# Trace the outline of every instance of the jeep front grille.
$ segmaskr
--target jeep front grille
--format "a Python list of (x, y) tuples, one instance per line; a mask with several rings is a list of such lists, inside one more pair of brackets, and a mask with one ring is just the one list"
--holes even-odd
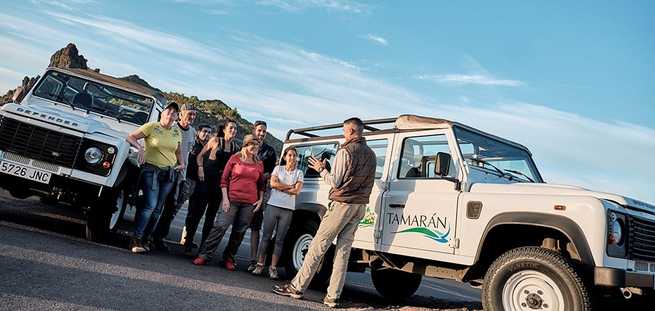
[(655, 261), (655, 222), (648, 221), (637, 217), (629, 216), (629, 222), (628, 226), (629, 230), (628, 243), (628, 259), (638, 260)]
[(77, 154), (81, 144), (81, 137), (65, 134), (18, 121), (14, 119), (0, 116), (0, 150), (1, 150), (25, 157), (70, 168), (72, 168)]

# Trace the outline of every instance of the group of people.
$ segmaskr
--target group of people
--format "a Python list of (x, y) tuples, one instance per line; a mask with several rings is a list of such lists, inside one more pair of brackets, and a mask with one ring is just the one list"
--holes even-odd
[[(200, 125), (197, 130), (192, 126), (198, 112), (192, 105), (169, 102), (164, 108), (159, 121), (146, 123), (128, 135), (127, 141), (138, 150), (137, 158), (141, 168), (139, 183), (144, 198), (137, 208), (134, 233), (129, 247), (132, 253), (146, 253), (153, 249), (168, 250), (164, 240), (178, 211), (188, 200), (188, 211), (181, 239), (185, 254), (192, 256), (195, 245), (193, 241), (201, 219), (205, 218), (197, 253), (192, 262), (196, 265), (206, 265), (213, 257), (227, 230), (231, 227), (230, 237), (223, 254), (223, 266), (232, 271), (236, 269), (235, 255), (247, 230), (251, 230), (251, 260), (248, 270), (257, 275), (264, 274), (267, 252), (275, 231), (273, 253), (268, 271), (269, 278), (278, 279), (277, 267), (298, 195), (303, 188), (303, 172), (298, 169), (298, 156), (296, 148), (290, 147), (284, 150), (279, 166), (274, 148), (264, 142), (267, 134), (267, 124), (263, 121), (255, 121), (251, 133), (244, 136), (240, 145), (237, 141), (237, 123), (227, 118), (216, 132), (208, 125)], [(362, 137), (364, 125), (359, 118), (345, 120), (343, 128), (346, 140), (337, 153), (332, 172), (325, 160), (309, 158), (309, 166), (319, 173), (322, 179), (331, 185), (330, 202), (301, 268), (291, 283), (274, 287), (275, 293), (300, 299), (332, 242), (337, 240), (333, 272), (324, 304), (335, 307), (344, 283), (350, 250), (359, 221), (363, 218), (373, 184), (375, 169), (375, 156)]]

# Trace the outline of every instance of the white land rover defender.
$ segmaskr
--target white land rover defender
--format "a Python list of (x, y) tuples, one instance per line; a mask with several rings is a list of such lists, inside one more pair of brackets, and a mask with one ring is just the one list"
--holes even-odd
[(129, 145), (125, 139), (127, 134), (146, 122), (157, 120), (162, 109), (162, 100), (151, 90), (143, 86), (114, 78), (91, 70), (49, 68), (20, 103), (9, 103), (0, 108), (0, 187), (7, 189), (14, 197), (23, 198), (33, 195), (38, 195), (51, 201), (62, 201), (83, 208), (87, 219), (86, 232), (88, 239), (100, 239), (107, 233), (116, 229), (118, 221), (123, 216), (127, 202), (133, 199), (138, 173)]
[[(655, 276), (655, 206), (619, 195), (591, 191), (578, 187), (544, 183), (527, 147), (452, 121), (403, 114), (399, 118), (365, 121), (365, 138), (377, 157), (375, 183), (365, 217), (361, 222), (355, 237), (349, 269), (362, 272), (370, 267), (373, 284), (382, 296), (397, 299), (408, 298), (418, 289), (422, 276), (453, 279), (482, 287), (482, 301), (485, 310), (589, 310), (593, 298), (612, 292), (630, 297), (634, 294), (652, 294)], [(331, 162), (343, 138), (340, 124), (289, 130), (284, 147), (295, 146), (300, 157), (299, 164), (305, 175), (305, 186), (298, 198), (291, 228), (287, 237), (283, 262), (292, 276), (299, 269), (328, 201), (329, 185), (321, 181), (317, 172), (307, 166), (307, 158), (311, 156)], [(330, 270), (332, 254), (328, 254), (314, 282), (324, 282)]]

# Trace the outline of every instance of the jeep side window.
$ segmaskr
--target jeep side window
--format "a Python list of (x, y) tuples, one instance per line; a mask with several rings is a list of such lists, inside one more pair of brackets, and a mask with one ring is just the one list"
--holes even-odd
[(375, 140), (367, 140), (367, 144), (374, 152), (376, 156), (376, 164), (375, 179), (379, 179), (382, 178), (386, 158), (386, 154), (388, 143), (388, 139), (377, 139)]
[(305, 178), (317, 178), (321, 175), (313, 169), (309, 168), (308, 161), (309, 156), (312, 156), (316, 158), (321, 160), (326, 159), (327, 161), (326, 169), (330, 170), (331, 167), (334, 162), (337, 149), (337, 143), (327, 143), (323, 144), (304, 146), (299, 146), (295, 148), (298, 152), (298, 167), (303, 173)]
[[(434, 171), (436, 159), (436, 155), (440, 152), (450, 154), (450, 151), (446, 135), (441, 134), (416, 137), (407, 137), (403, 142), (401, 162), (399, 166), (398, 179), (436, 179), (441, 177), (435, 175)], [(451, 161), (451, 164), (448, 177), (457, 177), (456, 166)]]

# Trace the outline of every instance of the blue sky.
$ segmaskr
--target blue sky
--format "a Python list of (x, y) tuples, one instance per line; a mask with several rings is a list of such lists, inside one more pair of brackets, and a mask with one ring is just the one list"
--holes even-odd
[(655, 202), (652, 159), (655, 152), (655, 38), (654, 3), (646, 1), (606, 3), (586, 1), (537, 3), (524, 1), (486, 2), (443, 1), (379, 2), (340, 0), (166, 1), (33, 0), (4, 2), (0, 18), (0, 90), (14, 88), (24, 75), (37, 75), (47, 64), (51, 53), (73, 41), (90, 62), (105, 73), (120, 76), (136, 73), (157, 87), (206, 98), (218, 98), (235, 107), (248, 119), (267, 119), (274, 134), (281, 136), (288, 128), (336, 122), (353, 115), (369, 118), (386, 117), (405, 112), (450, 118), (517, 141), (531, 148), (544, 177), (550, 182), (575, 184)]

